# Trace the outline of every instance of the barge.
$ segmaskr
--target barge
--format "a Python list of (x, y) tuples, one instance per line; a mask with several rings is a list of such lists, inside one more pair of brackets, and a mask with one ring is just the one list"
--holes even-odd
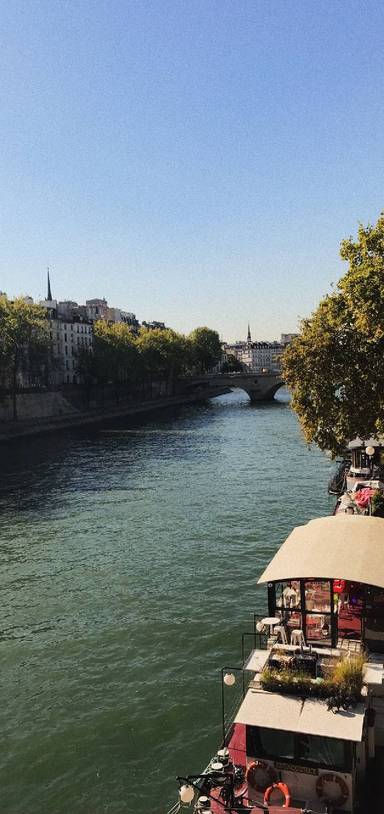
[(342, 514), (319, 518), (293, 530), (260, 577), (259, 584), (266, 586), (268, 599), (266, 617), (254, 616), (253, 631), (243, 635), (242, 662), (239, 666), (222, 668), (221, 677), (223, 738), (218, 750), (204, 771), (179, 777), (179, 799), (169, 814), (182, 810), (196, 814), (248, 813), (267, 812), (333, 814), (384, 811), (384, 794), (374, 790), (374, 781), (379, 779), (384, 745), (384, 519), (378, 517)]

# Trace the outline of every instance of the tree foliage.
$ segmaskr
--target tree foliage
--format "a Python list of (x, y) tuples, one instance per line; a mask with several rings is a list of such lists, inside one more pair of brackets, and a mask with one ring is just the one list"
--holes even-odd
[(92, 348), (80, 348), (77, 357), (77, 371), (81, 377), (88, 391), (93, 384), (105, 385), (113, 383), (117, 389), (120, 385), (147, 383), (150, 388), (153, 381), (166, 381), (168, 393), (173, 392), (174, 383), (177, 377), (188, 372), (206, 370), (220, 358), (221, 348), (218, 333), (209, 329), (198, 329), (189, 338), (171, 329), (152, 329), (142, 328), (137, 336), (127, 325), (120, 323), (110, 325), (106, 322), (100, 321), (94, 324), (94, 338)]
[(189, 334), (189, 340), (191, 344), (191, 351), (193, 363), (202, 372), (206, 372), (214, 366), (220, 359), (222, 354), (222, 350), (219, 336), (217, 332), (206, 327), (198, 327)]
[(40, 306), (26, 302), (22, 297), (11, 301), (4, 295), (0, 295), (0, 382), (11, 390), (13, 401), (13, 414), (16, 419), (16, 391), (23, 374), (30, 384), (32, 381), (41, 383), (47, 372), (49, 349), (49, 341), (48, 324), (45, 310)]
[(242, 362), (238, 358), (232, 354), (227, 353), (226, 360), (223, 364), (221, 368), (221, 373), (234, 372), (241, 372), (244, 370), (244, 366)]
[(359, 227), (357, 240), (349, 239), (342, 242), (340, 252), (342, 259), (348, 262), (350, 268), (338, 283), (335, 292), (324, 298), (310, 318), (303, 320), (300, 334), (285, 351), (282, 359), (284, 376), (293, 396), (292, 406), (297, 413), (306, 439), (335, 454), (341, 451), (349, 440), (357, 436), (364, 439), (384, 432), (384, 212), (375, 226)]
[(151, 329), (142, 328), (137, 339), (137, 348), (142, 361), (143, 369), (148, 373), (150, 377), (157, 374), (158, 376), (171, 377), (178, 375), (185, 370), (188, 364), (190, 355), (188, 343), (185, 337), (171, 329)]
[[(170, 329), (141, 329), (137, 336), (126, 323), (110, 323), (100, 320), (93, 325), (93, 346), (82, 346), (77, 350), (76, 370), (85, 386), (89, 402), (92, 385), (100, 385), (103, 389), (107, 385), (114, 385), (117, 400), (122, 387), (141, 385), (152, 393), (152, 382), (160, 382), (164, 392), (174, 392), (175, 379), (183, 373), (207, 370), (220, 358), (221, 348), (218, 333), (207, 328), (198, 328), (188, 338)], [(49, 324), (46, 310), (40, 306), (28, 303), (22, 298), (11, 301), (4, 295), (0, 295), (0, 386), (13, 393), (14, 415), (16, 419), (16, 392), (18, 388), (34, 384), (48, 384), (49, 374), (58, 364), (53, 355), (53, 346), (49, 337)]]

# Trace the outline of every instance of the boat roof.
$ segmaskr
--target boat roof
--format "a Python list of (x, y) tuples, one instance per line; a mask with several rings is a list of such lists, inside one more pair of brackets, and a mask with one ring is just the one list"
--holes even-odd
[(249, 689), (239, 709), (234, 722), (266, 728), (339, 739), (357, 742), (362, 741), (365, 710), (364, 703), (358, 703), (354, 709), (335, 713), (328, 709), (324, 701), (308, 699), (268, 692), (263, 690)]
[(347, 448), (351, 450), (359, 448), (364, 448), (368, 446), (376, 447), (380, 447), (384, 446), (384, 436), (379, 436), (375, 438), (373, 436), (366, 440), (362, 440), (362, 439), (358, 437), (354, 439), (349, 442)]
[(312, 520), (305, 525), (296, 527), (282, 545), (260, 577), (258, 583), (278, 582), (293, 579), (344, 579), (351, 582), (357, 582), (384, 588), (384, 518), (359, 515), (338, 514)]

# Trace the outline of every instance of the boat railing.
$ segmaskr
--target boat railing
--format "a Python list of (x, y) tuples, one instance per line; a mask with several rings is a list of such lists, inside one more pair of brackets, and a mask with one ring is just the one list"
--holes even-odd
[(260, 632), (255, 629), (252, 631), (247, 631), (242, 633), (241, 642), (241, 655), (243, 668), (245, 666), (251, 655), (254, 650), (266, 650), (267, 648), (268, 637), (266, 633)]
[[(221, 671), (221, 689), (222, 711), (222, 729), (223, 745), (226, 745), (231, 733), (236, 714), (242, 701), (243, 700), (251, 682), (255, 676), (255, 670), (248, 670), (241, 667), (224, 667)], [(228, 683), (228, 677), (231, 677)]]

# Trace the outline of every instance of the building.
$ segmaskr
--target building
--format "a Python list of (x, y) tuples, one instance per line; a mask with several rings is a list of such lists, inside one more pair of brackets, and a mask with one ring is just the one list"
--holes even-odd
[(105, 298), (101, 299), (97, 299), (87, 300), (85, 307), (88, 319), (92, 323), (102, 319), (110, 324), (120, 323), (124, 323), (136, 330), (141, 326), (134, 313), (124, 311), (120, 308), (109, 306)]
[(280, 372), (279, 358), (285, 346), (280, 342), (269, 342), (263, 341), (253, 342), (251, 336), (250, 326), (248, 325), (247, 341), (239, 341), (233, 344), (224, 344), (224, 350), (225, 356), (234, 356), (243, 366), (245, 371), (258, 373), (265, 371), (276, 373)]
[[(48, 268), (47, 279), (47, 298), (39, 303), (47, 310), (53, 359), (54, 361), (51, 377), (55, 385), (80, 383), (80, 379), (77, 369), (77, 358), (81, 348), (91, 348), (93, 341), (93, 326), (95, 322), (101, 320), (111, 324), (123, 323), (129, 326), (133, 333), (137, 333), (140, 327), (140, 323), (133, 312), (128, 312), (116, 307), (109, 306), (105, 298), (97, 298), (86, 300), (85, 305), (80, 305), (76, 302), (71, 300), (57, 302), (52, 295), (49, 272)], [(150, 322), (143, 321), (143, 327), (150, 329), (166, 329), (165, 323), (156, 321)]]
[(86, 304), (85, 306), (88, 318), (91, 323), (98, 320), (108, 320), (108, 311), (114, 310), (108, 308), (108, 304), (105, 298), (101, 299), (94, 299), (86, 300)]
[(53, 369), (51, 375), (53, 383), (58, 386), (62, 384), (78, 384), (80, 379), (77, 369), (78, 352), (83, 348), (89, 349), (92, 345), (93, 339), (92, 323), (87, 315), (86, 306), (79, 306), (76, 302), (70, 301), (58, 302), (52, 297), (49, 274), (48, 270), (48, 282), (47, 299), (40, 302), (41, 306), (47, 309), (49, 322), (49, 330), (53, 363)]
[(130, 326), (134, 332), (137, 332), (140, 327), (140, 323), (133, 312), (120, 311), (120, 315), (121, 319), (120, 321)]
[(166, 330), (166, 326), (165, 323), (156, 321), (146, 322), (148, 321), (143, 321), (141, 326), (149, 330), (153, 330), (157, 329), (162, 330)]
[(245, 371), (252, 372), (263, 372), (280, 373), (280, 356), (283, 351), (298, 334), (292, 333), (281, 334), (280, 342), (276, 341), (270, 342), (264, 341), (252, 342), (250, 327), (248, 323), (247, 341), (240, 340), (232, 344), (224, 343), (223, 348), (224, 362), (230, 356), (235, 357), (243, 366)]

